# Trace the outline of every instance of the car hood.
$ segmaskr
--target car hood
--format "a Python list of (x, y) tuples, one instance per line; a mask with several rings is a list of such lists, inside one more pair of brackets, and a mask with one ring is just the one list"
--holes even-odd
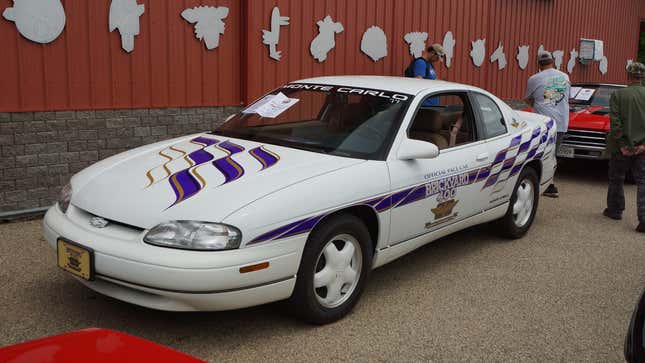
[(588, 130), (606, 132), (609, 130), (610, 120), (608, 112), (608, 108), (600, 106), (592, 106), (584, 107), (576, 106), (571, 109), (569, 124), (569, 129)]
[(262, 197), (301, 181), (366, 161), (317, 153), (296, 149), (209, 134), (199, 134), (146, 146), (123, 153), (102, 161), (82, 171), (72, 179), (73, 194), (72, 205), (98, 216), (142, 228), (150, 228), (163, 221), (178, 220), (220, 221), (237, 210)]

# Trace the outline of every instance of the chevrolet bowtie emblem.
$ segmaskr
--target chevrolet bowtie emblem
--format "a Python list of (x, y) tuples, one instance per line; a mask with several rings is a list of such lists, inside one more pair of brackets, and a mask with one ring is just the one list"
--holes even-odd
[(90, 220), (90, 225), (96, 228), (105, 228), (109, 223), (106, 219), (99, 217), (92, 217)]

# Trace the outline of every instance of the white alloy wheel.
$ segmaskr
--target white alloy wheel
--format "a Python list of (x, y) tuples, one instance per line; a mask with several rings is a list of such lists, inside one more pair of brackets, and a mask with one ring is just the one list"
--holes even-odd
[(525, 178), (520, 183), (516, 191), (516, 200), (512, 212), (515, 225), (519, 228), (524, 227), (528, 222), (532, 214), (534, 202), (534, 189), (535, 187), (533, 183), (529, 178)]
[(313, 281), (314, 294), (318, 302), (325, 308), (334, 308), (340, 306), (348, 300), (358, 285), (362, 271), (363, 261), (361, 246), (356, 238), (348, 234), (341, 234), (333, 237), (326, 243), (316, 260)]

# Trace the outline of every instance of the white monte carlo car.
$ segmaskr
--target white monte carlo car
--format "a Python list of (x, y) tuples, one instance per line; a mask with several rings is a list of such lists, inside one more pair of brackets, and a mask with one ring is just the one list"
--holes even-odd
[(554, 152), (555, 129), (553, 120), (535, 114), (515, 111), (487, 91), (461, 84), (399, 77), (347, 76), (306, 79), (284, 85), (230, 118), (217, 130), (155, 143), (105, 159), (76, 174), (44, 219), (44, 236), (57, 253), (58, 265), (91, 289), (114, 298), (150, 308), (171, 311), (208, 311), (234, 309), (287, 299), (301, 318), (318, 325), (340, 319), (353, 308), (366, 284), (370, 271), (438, 238), (473, 225), (493, 221), (502, 235), (516, 239), (525, 234), (533, 222), (540, 193), (552, 180), (556, 164)]

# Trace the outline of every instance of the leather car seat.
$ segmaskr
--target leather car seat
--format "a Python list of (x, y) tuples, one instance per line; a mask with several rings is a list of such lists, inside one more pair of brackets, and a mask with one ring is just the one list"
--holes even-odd
[(420, 109), (417, 113), (409, 133), (410, 138), (433, 143), (440, 149), (444, 149), (448, 147), (448, 140), (441, 133), (443, 125), (439, 112), (431, 109)]

